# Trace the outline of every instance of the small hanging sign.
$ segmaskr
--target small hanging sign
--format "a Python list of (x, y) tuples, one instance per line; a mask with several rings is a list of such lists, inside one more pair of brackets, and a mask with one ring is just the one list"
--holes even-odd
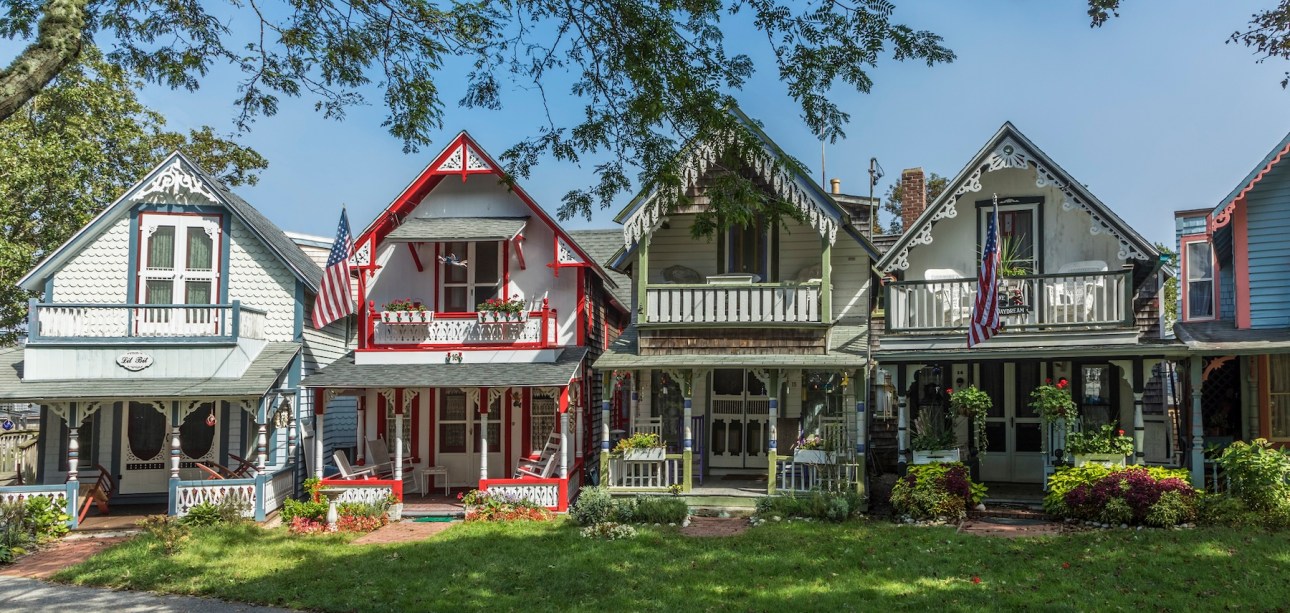
[(127, 370), (134, 372), (140, 371), (149, 367), (153, 364), (153, 357), (149, 354), (139, 351), (129, 351), (119, 355), (116, 361), (118, 365)]

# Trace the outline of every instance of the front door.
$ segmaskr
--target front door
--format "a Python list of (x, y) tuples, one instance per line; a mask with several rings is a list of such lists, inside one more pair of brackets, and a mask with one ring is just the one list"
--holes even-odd
[(710, 466), (714, 468), (736, 468), (763, 469), (768, 466), (769, 427), (769, 398), (764, 384), (749, 372), (741, 369), (719, 369), (713, 371), (710, 406), (709, 439)]
[[(170, 468), (169, 457), (170, 421), (168, 412), (159, 411), (152, 403), (130, 402), (125, 404), (125, 413), (121, 444), (123, 451), (119, 489), (121, 494), (160, 493), (167, 491)], [(218, 434), (219, 428), (208, 424), (207, 420), (214, 407), (214, 403), (205, 403), (193, 410), (180, 424), (181, 478), (188, 479), (205, 478), (196, 468), (195, 462), (214, 462), (219, 446)]]
[(991, 396), (993, 403), (987, 419), (987, 452), (981, 458), (981, 476), (983, 480), (1020, 483), (1043, 483), (1043, 428), (1041, 419), (1030, 405), (1030, 392), (1040, 384), (1040, 364), (1034, 361), (1013, 363), (984, 363), (979, 366), (980, 387)]

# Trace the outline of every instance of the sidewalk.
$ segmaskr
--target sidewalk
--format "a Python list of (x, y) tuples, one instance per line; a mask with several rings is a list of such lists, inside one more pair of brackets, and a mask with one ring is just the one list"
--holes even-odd
[(274, 608), (227, 602), (215, 599), (154, 594), (145, 592), (120, 591), (107, 589), (54, 584), (26, 578), (0, 576), (0, 611), (11, 612), (29, 612), (67, 610), (86, 611), (110, 611), (114, 613), (170, 612), (179, 613), (229, 613), (242, 612), (269, 613), (276, 612), (289, 613), (287, 609)]

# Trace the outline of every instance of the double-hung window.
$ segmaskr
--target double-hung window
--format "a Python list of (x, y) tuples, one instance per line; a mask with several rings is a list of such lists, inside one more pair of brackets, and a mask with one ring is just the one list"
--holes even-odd
[(1211, 243), (1207, 240), (1183, 241), (1184, 293), (1185, 319), (1190, 320), (1203, 320), (1216, 318), (1214, 285), (1215, 267)]
[[(140, 218), (138, 289), (137, 303), (148, 305), (210, 305), (218, 302), (219, 294), (221, 226), (219, 216), (154, 214), (145, 212)], [(180, 333), (203, 335), (217, 332), (218, 318), (210, 309), (185, 308), (177, 311), (170, 309), (141, 309), (137, 326), (139, 334)]]
[(449, 242), (441, 245), (440, 252), (443, 256), (455, 256), (456, 261), (466, 261), (464, 266), (446, 262), (439, 264), (442, 283), (441, 311), (458, 313), (475, 311), (478, 304), (499, 296), (502, 281), (501, 260), (501, 243), (497, 241), (476, 242)]

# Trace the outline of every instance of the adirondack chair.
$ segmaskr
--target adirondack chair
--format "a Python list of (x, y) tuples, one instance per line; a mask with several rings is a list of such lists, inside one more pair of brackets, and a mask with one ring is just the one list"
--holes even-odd
[[(394, 471), (394, 464), (387, 447), (386, 442), (382, 439), (367, 439), (368, 451), (373, 461), (372, 469), (379, 476), (383, 478), (392, 478)], [(403, 456), (402, 473), (404, 480), (411, 479), (414, 467), (411, 457)]]
[(549, 435), (547, 443), (536, 458), (528, 458), (520, 460), (513, 478), (522, 478), (526, 476), (534, 478), (550, 478), (554, 472), (558, 459), (558, 453), (560, 449), (560, 435), (553, 430)]
[(115, 480), (109, 471), (101, 465), (96, 464), (95, 469), (99, 470), (99, 476), (92, 482), (83, 482), (80, 488), (80, 495), (83, 500), (78, 517), (78, 523), (83, 521), (92, 505), (97, 507), (101, 515), (107, 515), (110, 510), (109, 502), (116, 489), (116, 484)]
[(355, 469), (351, 467), (342, 451), (338, 450), (333, 453), (333, 459), (342, 479), (347, 480), (353, 480), (375, 478), (374, 470), (370, 468)]
[(233, 478), (233, 471), (223, 466), (216, 463), (212, 463), (208, 464), (200, 462), (193, 463), (197, 469), (206, 474), (206, 480), (221, 480), (229, 478)]

